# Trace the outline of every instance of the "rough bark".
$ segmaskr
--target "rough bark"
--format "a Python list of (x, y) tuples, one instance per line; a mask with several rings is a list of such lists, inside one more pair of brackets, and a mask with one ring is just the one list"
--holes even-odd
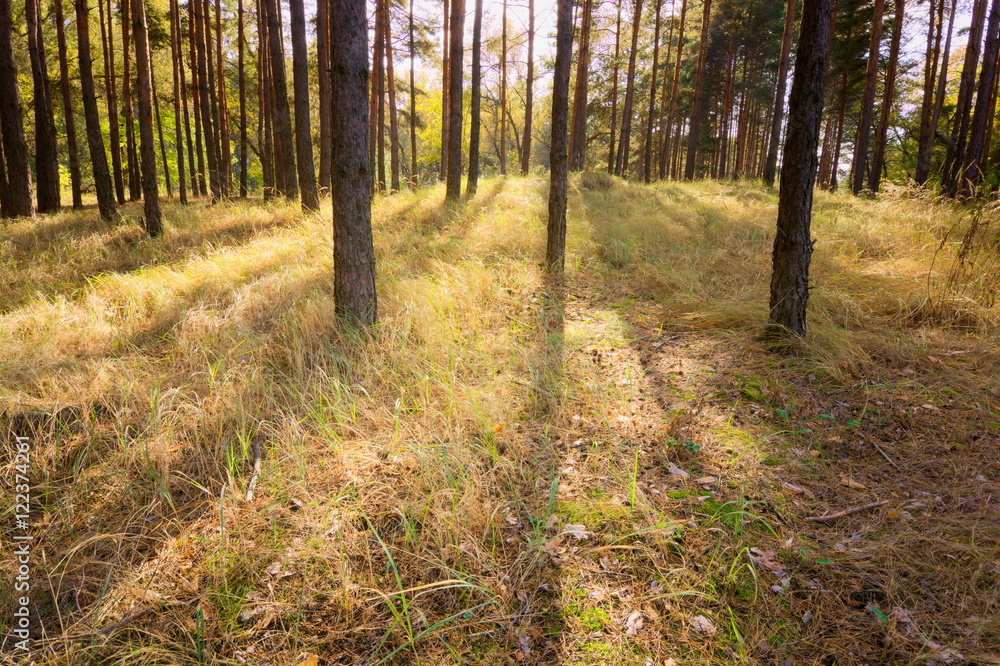
[(970, 120), (976, 75), (982, 44), (982, 39), (985, 22), (987, 4), (985, 0), (976, 0), (971, 21), (957, 101), (955, 110), (951, 136), (946, 156), (943, 180), (943, 189), (951, 196), (955, 196), (960, 186), (960, 175), (965, 162), (965, 150)]
[(475, 0), (475, 7), (473, 31), (471, 92), (470, 123), (470, 150), (467, 189), (467, 195), (471, 197), (476, 193), (478, 185), (480, 161), (481, 99), (481, 44), (483, 0)]
[(687, 155), (684, 176), (685, 180), (693, 180), (695, 174), (702, 112), (703, 84), (711, 10), (711, 0), (704, 0), (702, 29), (699, 50), (699, 55), (694, 86), (691, 116), (688, 133)]
[(569, 85), (573, 35), (572, 14), (572, 0), (557, 0), (557, 30), (552, 101), (550, 171), (546, 256), (546, 269), (561, 281), (564, 270), (565, 258), (568, 166), (567, 137)]
[(857, 129), (852, 167), (851, 190), (853, 194), (857, 195), (864, 189), (866, 170), (868, 163), (868, 148), (870, 141), (871, 128), (877, 85), (881, 33), (884, 11), (884, 0), (875, 0), (866, 74), (860, 114)]
[(267, 9), (269, 59), (270, 67), (269, 77), (274, 113), (273, 124), (273, 133), (275, 144), (275, 184), (286, 198), (294, 200), (298, 196), (296, 175), (295, 146), (293, 142), (291, 118), (289, 106), (279, 9), (278, 0), (264, 0), (263, 4)]
[(305, 33), (305, 13), (303, 0), (289, 0), (293, 58), (293, 78), (295, 113), (295, 131), (299, 189), (301, 194), (302, 209), (308, 213), (319, 209), (319, 201), (313, 156), (310, 115), (308, 57)]
[(792, 87), (789, 100), (789, 113), (779, 190), (778, 220), (772, 256), (772, 271), (769, 306), (773, 332), (780, 335), (789, 332), (802, 337), (806, 332), (806, 311), (809, 294), (808, 277), (813, 244), (810, 232), (812, 197), (817, 164), (816, 150), (823, 107), (824, 87), (826, 75), (826, 52), (831, 24), (831, 0), (804, 0), (800, 34), (796, 54)]
[(449, 130), (448, 163), (446, 186), (446, 200), (457, 201), (461, 195), (462, 149), (462, 121), (464, 34), (465, 0), (451, 0), (450, 43), (449, 63), (450, 67), (449, 80)]
[[(83, 101), (88, 146), (92, 166), (99, 209), (102, 219), (109, 220), (115, 218), (116, 210), (113, 188), (104, 146), (93, 75), (89, 30), (89, 11), (86, 0), (75, 0), (80, 76), (80, 84)], [(0, 0), (1, 5), (8, 0)], [(0, 54), (2, 54), (2, 45), (0, 45)]]
[(81, 179), (74, 113), (69, 81), (68, 60), (62, 0), (54, 0), (54, 5), (60, 75), (60, 86), (66, 134), (67, 156), (69, 167), (73, 208), (79, 210), (82, 206), (82, 190)]
[[(936, 69), (936, 64), (940, 55), (941, 15), (945, 0), (930, 0), (928, 11), (927, 44), (925, 55), (923, 93), (918, 140), (917, 161), (913, 180), (919, 185), (925, 184), (928, 178), (936, 128), (931, 126), (934, 118), (935, 102), (934, 84)], [(952, 15), (949, 27), (948, 41), (950, 48), (951, 28), (954, 16)], [(940, 83), (945, 79), (946, 68), (940, 78)]]
[(887, 145), (888, 129), (894, 98), (897, 68), (906, 0), (894, 0), (895, 8), (893, 30), (890, 49), (890, 56), (885, 77), (885, 91), (876, 138), (869, 184), (869, 189), (874, 193), (879, 192)]
[(31, 175), (23, 125), (23, 116), (12, 42), (13, 31), (10, 0), (0, 0), (0, 134), (2, 134), (3, 154), (6, 163), (7, 209), (11, 216), (32, 216), (34, 212), (31, 190)]
[(972, 198), (975, 194), (983, 176), (982, 168), (987, 148), (985, 138), (991, 115), (989, 111), (996, 83), (995, 78), (997, 63), (997, 50), (1000, 43), (1000, 0), (992, 0), (983, 52), (983, 60), (969, 135), (968, 147), (959, 190), (964, 198)]
[(48, 72), (41, 28), (41, 13), (39, 0), (26, 0), (26, 13), (29, 55), (32, 73), (34, 98), (36, 191), (38, 212), (45, 213), (57, 212), (60, 207), (60, 190), (57, 142)]
[(135, 58), (137, 82), (139, 136), (141, 155), (141, 169), (145, 228), (150, 237), (158, 237), (162, 232), (162, 224), (158, 193), (155, 141), (153, 123), (153, 90), (147, 24), (144, 0), (131, 0), (133, 37), (135, 48)]
[(780, 131), (784, 113), (786, 81), (789, 64), (794, 25), (795, 11), (797, 0), (786, 0), (786, 13), (779, 65), (777, 86), (766, 163), (764, 167), (763, 181), (766, 187), (773, 187), (775, 179), (780, 138)]
[(377, 315), (377, 300), (375, 284), (375, 262), (371, 225), (371, 175), (367, 163), (368, 145), (368, 107), (366, 97), (368, 82), (367, 26), (366, 3), (362, 0), (331, 0), (336, 19), (332, 24), (331, 48), (332, 64), (332, 86), (337, 96), (333, 108), (332, 136), (333, 144), (331, 169), (334, 218), (334, 239), (335, 307), (338, 314), (351, 322), (366, 326), (374, 326)]
[(579, 45), (578, 50), (570, 135), (569, 140), (570, 170), (581, 171), (585, 168), (586, 150), (587, 105), (590, 58), (590, 38), (593, 8), (593, 0), (583, 0)]

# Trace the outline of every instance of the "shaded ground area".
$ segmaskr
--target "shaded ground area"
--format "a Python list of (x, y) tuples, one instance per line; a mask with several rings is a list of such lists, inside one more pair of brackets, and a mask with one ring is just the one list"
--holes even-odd
[[(575, 191), (571, 197), (568, 284), (559, 290), (540, 275), (546, 183), (539, 179), (487, 180), (471, 203), (444, 207), (441, 189), (380, 199), (375, 210), (382, 325), (373, 341), (344, 333), (333, 319), (329, 214), (303, 218), (295, 207), (170, 209), (182, 223), (162, 240), (119, 248), (109, 258), (93, 251), (120, 233), (93, 220), (45, 221), (50, 249), (19, 227), (1, 238), (28, 277), (11, 283), (0, 320), (0, 431), (33, 436), (33, 482), (38, 503), (32, 607), (40, 625), (34, 658), (43, 663), (299, 664), (315, 654), (319, 664), (421, 664), (1000, 663), (997, 366), (994, 311), (937, 290), (950, 248), (941, 239), (962, 220), (953, 209), (906, 197), (869, 202), (822, 194), (817, 199), (815, 278), (810, 337), (794, 356), (776, 354), (760, 343), (775, 195), (751, 185), (710, 183)], [(11, 576), (10, 539), (0, 545), (0, 573)], [(71, 266), (92, 266), (100, 278), (73, 280)], [(15, 462), (5, 448), (0, 462), (9, 473)]]

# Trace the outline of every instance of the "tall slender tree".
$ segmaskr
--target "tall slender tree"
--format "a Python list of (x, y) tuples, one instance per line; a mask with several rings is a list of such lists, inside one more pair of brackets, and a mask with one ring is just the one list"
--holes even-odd
[(33, 216), (34, 210), (31, 193), (31, 177), (26, 143), (24, 133), (22, 109), (12, 42), (13, 31), (10, 0), (0, 0), (0, 135), (6, 167), (7, 210), (11, 216)]
[(53, 4), (57, 35), (57, 42), (60, 76), (60, 90), (63, 107), (64, 122), (66, 134), (66, 148), (70, 175), (73, 209), (82, 209), (82, 185), (75, 126), (74, 111), (69, 82), (68, 59), (62, 0), (54, 0)]
[(578, 47), (576, 76), (575, 81), (569, 144), (569, 169), (576, 171), (581, 171), (585, 168), (586, 150), (587, 105), (590, 58), (590, 38), (593, 9), (593, 0), (583, 0), (581, 19), (580, 38)]
[(275, 184), (286, 198), (294, 200), (299, 195), (295, 176), (296, 172), (295, 149), (293, 141), (291, 118), (289, 107), (285, 69), (285, 62), (281, 32), (280, 6), (277, 0), (264, 0), (262, 4), (266, 7), (268, 27), (268, 39), (270, 70), (269, 77), (274, 114), (273, 123), (273, 132), (275, 143)]
[(371, 225), (371, 174), (367, 166), (368, 142), (368, 108), (366, 97), (368, 82), (367, 16), (365, 0), (332, 0), (333, 15), (331, 40), (332, 88), (336, 93), (331, 131), (333, 141), (332, 172), (334, 246), (335, 308), (341, 317), (363, 326), (373, 326), (377, 318), (377, 297), (375, 285), (375, 262)]
[(633, 19), (631, 46), (626, 81), (626, 89), (622, 112), (621, 129), (615, 164), (615, 173), (620, 176), (624, 176), (628, 166), (629, 153), (633, 116), (633, 106), (634, 102), (636, 69), (638, 50), (638, 40), (641, 22), (642, 0), (634, 0)]
[(879, 192), (887, 145), (889, 124), (893, 105), (896, 86), (896, 76), (905, 10), (906, 0), (894, 0), (894, 19), (890, 50), (890, 55), (885, 76), (884, 93), (879, 123), (877, 127), (875, 145), (869, 182), (869, 189), (874, 193)]
[(467, 189), (467, 195), (471, 197), (476, 193), (478, 185), (480, 163), (481, 87), (481, 44), (483, 0), (475, 0), (475, 7), (473, 29), (471, 94), (470, 119), (470, 150)]
[(502, 15), (502, 28), (500, 64), (501, 72), (500, 95), (500, 141), (499, 160), (500, 172), (503, 177), (507, 175), (506, 163), (507, 143), (506, 129), (507, 125), (507, 52), (507, 16), (508, 0), (503, 0)]
[(140, 136), (142, 186), (144, 205), (144, 221), (146, 230), (150, 237), (158, 237), (162, 232), (162, 224), (158, 193), (155, 140), (153, 125), (153, 91), (147, 22), (145, 8), (145, 0), (131, 0), (133, 37), (135, 48), (135, 59), (137, 79), (138, 113)]
[(646, 183), (651, 183), (653, 170), (652, 158), (653, 142), (653, 127), (656, 116), (655, 110), (657, 86), (657, 80), (659, 57), (661, 20), (662, 0), (655, 0), (655, 12), (652, 68), (650, 74), (651, 78), (647, 119), (646, 124), (643, 157), (643, 178)]
[(410, 174), (411, 187), (416, 187), (419, 181), (416, 131), (417, 125), (416, 102), (415, 67), (416, 51), (415, 46), (413, 5), (415, 0), (410, 0), (408, 17), (409, 21), (410, 89), (410, 145), (410, 157), (411, 161)]
[[(131, 0), (119, 0), (121, 13), (122, 47), (122, 86), (121, 90), (123, 117), (125, 125), (126, 152), (128, 172), (129, 200), (136, 201), (140, 198), (141, 190), (141, 179), (135, 132), (135, 121), (132, 94), (132, 84), (131, 57), (132, 45), (130, 7)], [(109, 6), (109, 23), (111, 0), (108, 0)], [(109, 28), (109, 35), (114, 33)]]
[(390, 191), (398, 191), (400, 187), (400, 145), (398, 127), (398, 116), (396, 104), (396, 92), (394, 68), (394, 53), (391, 28), (390, 0), (386, 0), (383, 4), (383, 37), (385, 44), (386, 68), (386, 78), (388, 99), (387, 104), (389, 113), (390, 149)]
[(182, 131), (182, 104), (180, 68), (183, 60), (183, 48), (180, 33), (179, 10), (179, 0), (170, 0), (169, 5), (172, 75), (174, 98), (174, 117), (175, 145), (177, 157), (179, 200), (181, 204), (187, 204), (187, 186), (185, 176), (184, 151), (184, 137)]
[(546, 268), (560, 280), (564, 270), (565, 258), (568, 163), (567, 144), (568, 104), (573, 32), (572, 9), (572, 0), (557, 0), (557, 30), (552, 103), (550, 170), (546, 256)]
[(965, 156), (968, 130), (971, 119), (972, 102), (975, 91), (976, 73), (978, 67), (986, 16), (987, 4), (986, 0), (975, 0), (968, 36), (955, 111), (954, 110), (951, 136), (946, 155), (942, 185), (945, 192), (952, 196), (956, 196), (961, 185), (960, 178), (966, 161)]
[(25, 0), (29, 55), (33, 82), (36, 155), (35, 153), (37, 209), (39, 213), (49, 213), (58, 211), (60, 204), (60, 190), (57, 141), (49, 79), (41, 26), (41, 10), (39, 0)]
[(303, 0), (289, 0), (293, 58), (293, 80), (295, 111), (295, 130), (299, 188), (301, 195), (301, 204), (304, 212), (318, 211), (319, 203), (312, 148), (309, 94), (309, 61), (305, 33), (305, 13)]
[(528, 0), (528, 33), (527, 56), (527, 71), (525, 101), (525, 111), (521, 157), (521, 174), (526, 176), (529, 170), (532, 138), (533, 91), (534, 85), (534, 50), (535, 28), (535, 7), (534, 0)]
[(961, 175), (961, 185), (959, 189), (964, 198), (972, 198), (976, 193), (977, 188), (983, 177), (982, 168), (987, 149), (986, 142), (987, 126), (992, 120), (993, 115), (990, 111), (991, 101), (995, 104), (994, 93), (996, 87), (997, 53), (1000, 42), (1000, 0), (993, 0), (990, 9), (983, 52), (983, 60), (969, 135), (968, 147)]
[(777, 88), (772, 116), (772, 122), (767, 155), (763, 178), (764, 184), (768, 187), (773, 187), (777, 168), (777, 161), (781, 129), (784, 111), (786, 82), (789, 65), (792, 39), (794, 27), (795, 11), (797, 0), (787, 0), (785, 21), (782, 40), (777, 83)]
[(806, 335), (806, 311), (809, 292), (809, 268), (813, 245), (810, 229), (812, 200), (817, 164), (817, 144), (823, 108), (823, 97), (826, 74), (826, 55), (831, 27), (831, 0), (803, 0), (803, 11), (790, 96), (788, 122), (780, 180), (777, 228), (772, 255), (772, 272), (769, 309), (774, 332), (780, 335), (790, 332), (799, 336)]
[(711, 0), (704, 0), (703, 11), (703, 18), (698, 62), (696, 70), (690, 121), (688, 133), (687, 157), (685, 165), (684, 180), (693, 180), (695, 175), (702, 116), (702, 102), (704, 94), (703, 85), (711, 12)]
[(872, 119), (877, 88), (877, 80), (880, 50), (881, 29), (883, 21), (884, 9), (884, 0), (875, 0), (866, 74), (860, 114), (855, 142), (854, 159), (852, 165), (852, 173), (851, 188), (853, 194), (857, 195), (864, 189), (866, 170), (868, 162), (868, 147), (870, 140)]
[(215, 30), (216, 62), (215, 73), (217, 84), (217, 101), (218, 136), (220, 151), (220, 178), (223, 195), (228, 197), (231, 193), (232, 181), (232, 163), (227, 94), (227, 89), (223, 55), (225, 50), (222, 27), (222, 9), (221, 0), (215, 0)]
[[(240, 198), (246, 198), (248, 194), (248, 146), (245, 61), (244, 0), (238, 0), (237, 8), (238, 36), (238, 81), (240, 132), (239, 174)], [(325, 124), (327, 129), (326, 144), (321, 138), (321, 154), (326, 153), (326, 181), (325, 188), (329, 190), (329, 102), (327, 98), (325, 123), (323, 121), (323, 89), (321, 84), (320, 95), (321, 127)], [(327, 81), (326, 95), (329, 96), (329, 80), (328, 57), (320, 49), (320, 75), (321, 83), (325, 72)], [(325, 33), (321, 25), (318, 29), (318, 47), (320, 41), (327, 42), (328, 36), (328, 26)], [(320, 12), (328, 4), (328, 0), (319, 0)], [(321, 156), (321, 174), (323, 170), (323, 160)]]
[[(101, 123), (98, 108), (93, 74), (90, 41), (89, 12), (87, 0), (75, 0), (75, 6), (80, 77), (80, 86), (83, 102), (87, 139), (99, 209), (102, 219), (111, 220), (116, 216), (116, 209), (113, 188), (103, 141)], [(0, 43), (0, 56), (2, 56), (2, 43)], [(5, 120), (7, 114), (0, 114)], [(8, 0), (0, 0), (1, 5)], [(4, 147), (6, 152), (6, 141)]]
[(463, 69), (465, 0), (450, 0), (451, 10), (450, 28), (449, 79), (449, 130), (448, 163), (446, 186), (446, 200), (457, 201), (461, 194), (462, 148)]
[(119, 205), (125, 203), (124, 179), (121, 159), (122, 155), (120, 131), (120, 116), (118, 104), (117, 78), (115, 72), (114, 26), (112, 20), (112, 1), (108, 0), (107, 18), (105, 17), (104, 0), (97, 0), (104, 68), (104, 78), (108, 119), (108, 134), (111, 157), (111, 166), (116, 198)]
[[(667, 177), (668, 171), (671, 132), (673, 132), (676, 104), (678, 93), (682, 62), (687, 4), (687, 0), (682, 0), (679, 22), (677, 46), (674, 67), (674, 73), (670, 96), (669, 108), (664, 129), (664, 139), (661, 146), (659, 161), (659, 173), (661, 179)], [(679, 138), (680, 133), (679, 128), (675, 136)]]
[(204, 3), (200, 0), (189, 0), (189, 9), (192, 13), (191, 22), (197, 61), (194, 65), (197, 72), (198, 102), (209, 175), (208, 179), (213, 201), (220, 200), (222, 193), (219, 166), (218, 143), (216, 139), (214, 119), (210, 103), (211, 85), (207, 74), (210, 57), (207, 35), (208, 22), (204, 12)]

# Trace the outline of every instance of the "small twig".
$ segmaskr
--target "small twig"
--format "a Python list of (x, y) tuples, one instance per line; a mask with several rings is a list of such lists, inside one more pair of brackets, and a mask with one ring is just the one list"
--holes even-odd
[(890, 500), (884, 500), (852, 508), (835, 513), (822, 516), (812, 516), (804, 518), (806, 521), (815, 522), (824, 522), (837, 519), (852, 514), (879, 507), (888, 504)]
[(879, 453), (898, 471), (902, 472), (903, 471), (889, 456), (876, 442), (872, 441), (870, 443), (874, 446)]
[(255, 487), (258, 481), (261, 469), (261, 459), (260, 455), (261, 451), (261, 439), (258, 438), (254, 443), (253, 474), (248, 484), (245, 496), (245, 501), (252, 501)]

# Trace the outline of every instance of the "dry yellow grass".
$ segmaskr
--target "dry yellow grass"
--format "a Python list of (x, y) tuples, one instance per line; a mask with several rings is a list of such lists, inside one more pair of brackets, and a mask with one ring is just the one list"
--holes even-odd
[[(603, 664), (771, 662), (786, 657), (857, 664), (939, 658), (951, 649), (993, 654), (1000, 649), (997, 603), (996, 509), (989, 498), (996, 448), (996, 307), (946, 288), (961, 230), (968, 222), (962, 211), (903, 192), (872, 201), (817, 194), (811, 333), (794, 359), (771, 354), (756, 337), (764, 326), (776, 195), (751, 184), (711, 183), (575, 188), (570, 198), (569, 283), (563, 294), (546, 285), (538, 266), (544, 247), (545, 181), (487, 179), (474, 200), (446, 208), (441, 187), (377, 199), (374, 211), (381, 320), (374, 339), (355, 337), (334, 322), (329, 209), (305, 218), (290, 204), (167, 205), (167, 234), (158, 241), (143, 240), (135, 224), (103, 225), (91, 211), (0, 228), (0, 430), (32, 435), (36, 506), (33, 603), (40, 629), (33, 656), (41, 663), (295, 663), (312, 653), (327, 663), (532, 663)], [(867, 561), (823, 558), (839, 540), (800, 520), (811, 512), (885, 496), (904, 520), (877, 513), (844, 520), (866, 538)], [(927, 456), (943, 456), (940, 439), (961, 442), (936, 478), (942, 504), (933, 520), (912, 507), (929, 466), (919, 452), (933, 440)], [(959, 619), (942, 620), (946, 601), (921, 597), (920, 579), (945, 587)], [(906, 561), (917, 532), (923, 553), (950, 552), (929, 570)], [(855, 440), (884, 442), (894, 426), (901, 443), (884, 458)], [(0, 577), (12, 578), (12, 541), (0, 543)], [(858, 590), (886, 618), (852, 607)], [(780, 484), (813, 485), (810, 502)], [(840, 474), (861, 480), (866, 492), (839, 484)], [(889, 483), (889, 459), (909, 472)], [(256, 459), (260, 465), (252, 500), (246, 499)], [(14, 604), (0, 585), (0, 606)], [(978, 474), (972, 495), (961, 485)]]

